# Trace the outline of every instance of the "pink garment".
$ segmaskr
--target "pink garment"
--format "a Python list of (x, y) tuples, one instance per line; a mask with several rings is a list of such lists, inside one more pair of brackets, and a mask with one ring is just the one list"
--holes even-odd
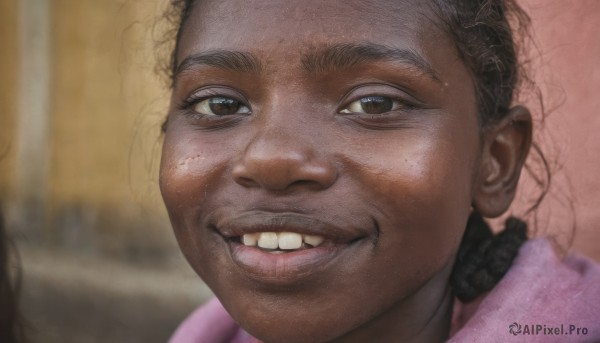
[[(490, 293), (482, 298), (473, 313), (468, 314), (471, 304), (463, 305), (457, 302), (453, 316), (453, 334), (448, 342), (596, 342), (600, 342), (600, 265), (586, 258), (573, 254), (560, 261), (556, 255), (549, 241), (545, 239), (535, 239), (524, 244), (509, 271)], [(587, 334), (572, 332), (569, 336), (570, 325), (587, 329)], [(549, 329), (563, 329), (560, 335), (544, 333), (544, 325)], [(538, 334), (525, 334), (532, 329), (536, 330), (536, 325), (540, 325)], [(516, 335), (510, 333), (510, 325)]]
[[(592, 261), (576, 255), (570, 255), (563, 261), (559, 260), (548, 240), (542, 238), (529, 241), (523, 245), (510, 270), (492, 291), (475, 302), (464, 305), (456, 300), (454, 308), (450, 342), (600, 342), (600, 266)], [(172, 337), (169, 343), (260, 343), (239, 327), (215, 298), (192, 313), (180, 326)]]

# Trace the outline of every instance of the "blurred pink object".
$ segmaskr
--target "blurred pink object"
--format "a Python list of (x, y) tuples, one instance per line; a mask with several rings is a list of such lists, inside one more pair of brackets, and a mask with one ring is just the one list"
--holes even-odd
[[(576, 255), (569, 255), (562, 261), (557, 257), (549, 240), (539, 238), (528, 242), (521, 248), (510, 270), (492, 291), (475, 302), (464, 305), (457, 301), (455, 304), (450, 342), (600, 342), (600, 265), (584, 257)], [(543, 330), (544, 326), (553, 333)], [(554, 330), (561, 329), (560, 334)], [(541, 331), (536, 331), (539, 325)], [(571, 326), (575, 327), (571, 332)], [(580, 329), (578, 335), (576, 329)]]

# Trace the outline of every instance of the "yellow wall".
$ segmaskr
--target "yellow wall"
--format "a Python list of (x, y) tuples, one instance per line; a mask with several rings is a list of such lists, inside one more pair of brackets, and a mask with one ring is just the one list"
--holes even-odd
[(32, 232), (30, 239), (54, 246), (127, 255), (159, 252), (167, 248), (172, 250), (174, 243), (159, 194), (157, 183), (160, 141), (160, 125), (166, 113), (169, 89), (155, 71), (157, 42), (161, 36), (155, 26), (165, 6), (166, 1), (120, 0), (52, 0), (48, 15), (51, 23), (49, 64), (50, 68), (50, 96), (49, 121), (47, 190), (39, 189), (45, 202), (43, 212), (44, 223), (30, 222), (25, 204), (19, 202), (19, 191), (16, 181), (18, 127), (17, 118), (19, 69), (15, 66), (19, 49), (19, 15), (18, 0), (1, 0), (0, 9), (0, 153), (10, 148), (9, 154), (0, 161), (0, 195), (7, 213), (9, 223), (18, 223), (11, 230), (22, 230), (26, 236)]
[(153, 25), (161, 10), (156, 1), (150, 7), (146, 1), (55, 0), (52, 9), (52, 20), (54, 24), (52, 62), (53, 82), (51, 86), (53, 93), (51, 137), (53, 142), (50, 166), (49, 195), (51, 199), (50, 220), (57, 229), (58, 240), (69, 239), (64, 227), (73, 222), (80, 226), (92, 227), (88, 234), (76, 233), (76, 240), (94, 240), (105, 249), (121, 251), (125, 245), (134, 244), (138, 250), (144, 250), (146, 245), (160, 245), (165, 235), (170, 235), (168, 225), (156, 225), (166, 223), (157, 187), (158, 149), (160, 145), (159, 127), (166, 110), (168, 92), (155, 73), (155, 39), (152, 35)]
[[(166, 107), (164, 101), (153, 102), (167, 92), (162, 88), (153, 72), (152, 40), (146, 33), (151, 24), (151, 11), (137, 2), (83, 0), (79, 1), (59, 0), (54, 2), (52, 17), (54, 24), (53, 79), (52, 134), (53, 138), (50, 191), (52, 198), (60, 202), (83, 201), (97, 203), (116, 203), (130, 200), (131, 192), (129, 185), (129, 158), (133, 142), (132, 137), (138, 125), (149, 122), (142, 117)], [(158, 137), (158, 126), (154, 132), (142, 132)], [(147, 175), (133, 175), (149, 181)], [(133, 156), (135, 164), (139, 156)]]
[(14, 132), (15, 132), (17, 106), (17, 72), (18, 68), (17, 39), (17, 0), (2, 0), (0, 3), (0, 194), (7, 196), (14, 191), (11, 187), (12, 181), (14, 177), (15, 159)]

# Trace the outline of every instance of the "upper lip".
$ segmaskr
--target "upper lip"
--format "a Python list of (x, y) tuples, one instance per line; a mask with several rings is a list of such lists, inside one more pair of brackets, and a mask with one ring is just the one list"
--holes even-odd
[(221, 235), (227, 238), (232, 238), (241, 236), (247, 234), (262, 232), (293, 232), (305, 235), (318, 235), (338, 243), (349, 243), (366, 235), (360, 228), (352, 227), (346, 227), (342, 228), (337, 226), (315, 218), (301, 214), (293, 213), (277, 213), (258, 211), (251, 211), (229, 217), (216, 218), (213, 225)]

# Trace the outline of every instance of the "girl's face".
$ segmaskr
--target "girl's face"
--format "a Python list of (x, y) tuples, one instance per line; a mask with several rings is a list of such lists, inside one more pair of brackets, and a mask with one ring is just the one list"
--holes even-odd
[(231, 315), (250, 333), (266, 341), (292, 342), (375, 337), (394, 332), (395, 341), (407, 340), (421, 332), (435, 316), (446, 326), (450, 305), (447, 280), (469, 214), (480, 161), (480, 136), (474, 88), (469, 72), (459, 58), (452, 41), (442, 32), (433, 14), (424, 1), (274, 0), (197, 1), (183, 30), (162, 159), (160, 186), (179, 244), (190, 264), (219, 298)]

